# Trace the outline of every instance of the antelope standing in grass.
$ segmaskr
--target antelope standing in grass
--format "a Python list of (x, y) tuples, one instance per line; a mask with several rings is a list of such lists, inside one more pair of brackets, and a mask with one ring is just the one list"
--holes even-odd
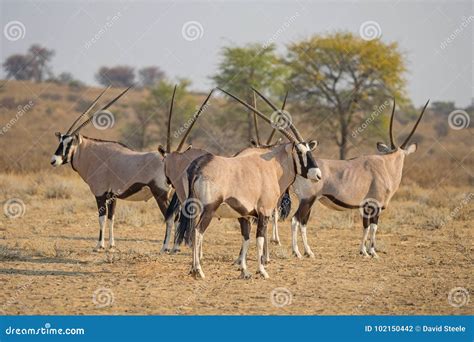
[[(417, 150), (417, 143), (408, 144), (423, 116), (429, 101), (425, 105), (411, 132), (399, 147), (395, 143), (393, 135), (393, 122), (395, 110), (395, 100), (394, 102), (390, 122), (389, 134), (390, 140), (390, 147), (382, 143), (376, 143), (379, 154), (358, 157), (348, 160), (337, 160), (315, 159), (324, 175), (322, 182), (313, 183), (301, 177), (297, 177), (293, 185), (295, 192), (299, 199), (299, 206), (292, 220), (292, 248), (294, 256), (301, 257), (297, 243), (297, 231), (299, 227), (304, 246), (305, 256), (314, 256), (307, 241), (306, 227), (314, 202), (318, 200), (327, 207), (336, 210), (359, 209), (362, 217), (363, 231), (360, 252), (363, 256), (377, 257), (376, 248), (376, 232), (378, 228), (378, 221), (382, 210), (386, 209), (391, 199), (400, 186), (405, 157)], [(370, 245), (368, 253), (366, 245), (370, 232)]]
[[(121, 143), (90, 138), (80, 134), (80, 130), (91, 122), (94, 117), (105, 111), (126, 92), (129, 88), (125, 90), (100, 110), (89, 117), (88, 115), (108, 88), (107, 87), (97, 98), (74, 122), (65, 134), (55, 133), (60, 142), (50, 162), (55, 167), (65, 164), (70, 163), (72, 167), (88, 185), (97, 202), (99, 221), (99, 236), (97, 245), (94, 251), (99, 251), (105, 249), (105, 242), (104, 233), (106, 225), (106, 215), (109, 228), (109, 247), (113, 248), (115, 244), (113, 227), (114, 223), (114, 215), (117, 199), (123, 199), (131, 201), (147, 201), (153, 196), (163, 214), (166, 210), (170, 192), (170, 188), (166, 181), (162, 156), (157, 152), (138, 152), (132, 150)], [(165, 222), (170, 228), (174, 223), (172, 219)], [(76, 127), (79, 121), (87, 117), (86, 121)]]
[[(257, 250), (258, 272), (265, 278), (269, 277), (264, 267), (263, 259), (264, 241), (268, 220), (282, 195), (294, 181), (297, 175), (318, 182), (321, 178), (321, 173), (310, 151), (317, 146), (317, 141), (305, 142), (291, 121), (290, 127), (295, 137), (283, 128), (277, 127), (279, 131), (288, 138), (291, 142), (272, 146), (264, 154), (256, 154), (240, 155), (228, 158), (206, 154), (193, 161), (187, 170), (188, 184), (188, 197), (184, 204), (183, 210), (192, 215), (181, 215), (177, 230), (178, 240), (185, 238), (187, 243), (193, 243), (193, 257), (191, 273), (197, 277), (205, 278), (200, 263), (202, 248), (203, 235), (214, 216), (238, 218), (242, 225), (243, 245), (241, 267), (241, 276), (247, 279), (250, 275), (246, 263), (246, 257), (249, 245), (250, 224), (249, 218), (257, 218)], [(272, 124), (271, 120), (255, 108), (228, 92), (221, 90), (258, 115), (267, 122)], [(192, 206), (197, 209), (195, 212), (188, 209)], [(220, 209), (226, 209), (221, 216)]]

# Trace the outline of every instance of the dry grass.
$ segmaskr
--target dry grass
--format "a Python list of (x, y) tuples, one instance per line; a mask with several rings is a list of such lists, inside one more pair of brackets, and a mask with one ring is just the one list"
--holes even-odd
[[(241, 239), (237, 223), (231, 220), (214, 220), (206, 233), (203, 268), (208, 278), (202, 282), (196, 281), (187, 275), (191, 257), (188, 249), (175, 256), (159, 255), (164, 231), (163, 221), (155, 202), (137, 203), (119, 201), (117, 206), (116, 235), (116, 252), (93, 253), (98, 231), (95, 201), (84, 182), (77, 177), (38, 174), (34, 175), (2, 174), (0, 179), (2, 195), (20, 197), (27, 207), (24, 216), (17, 219), (0, 218), (0, 281), (2, 288), (0, 303), (9, 303), (4, 309), (7, 314), (350, 314), (473, 314), (472, 303), (460, 308), (452, 307), (447, 301), (447, 294), (453, 287), (464, 287), (472, 293), (472, 286), (473, 216), (472, 200), (466, 201), (466, 189), (449, 186), (433, 190), (415, 186), (403, 186), (381, 218), (378, 236), (380, 259), (365, 259), (358, 255), (361, 222), (357, 212), (335, 212), (316, 204), (309, 225), (309, 239), (317, 258), (298, 260), (291, 255), (289, 221), (280, 225), (282, 246), (271, 246), (272, 260), (267, 269), (272, 279), (264, 281), (255, 277), (248, 281), (238, 280), (238, 272), (232, 264), (238, 253)], [(269, 300), (270, 292), (277, 287), (286, 287), (293, 293), (293, 304), (282, 308), (274, 307)], [(115, 300), (113, 306), (98, 309), (91, 300), (92, 294), (100, 287), (109, 288), (114, 294)], [(67, 189), (69, 198), (59, 195), (48, 197), (48, 189), (54, 185)], [(252, 271), (256, 266), (254, 246), (249, 254), (249, 266)], [(28, 291), (16, 297), (17, 289), (32, 284)]]

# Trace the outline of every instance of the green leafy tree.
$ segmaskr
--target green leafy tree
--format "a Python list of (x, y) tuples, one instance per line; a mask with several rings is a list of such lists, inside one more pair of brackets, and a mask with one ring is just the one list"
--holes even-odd
[[(170, 102), (175, 84), (167, 80), (163, 79), (157, 83), (155, 87), (150, 89), (148, 96), (141, 102), (133, 104), (134, 119), (126, 125), (122, 132), (122, 139), (128, 144), (138, 149), (143, 149), (157, 143), (165, 144)], [(192, 116), (195, 106), (195, 102), (188, 90), (190, 83), (187, 79), (180, 79), (177, 83), (177, 89), (173, 113), (172, 124), (172, 142), (176, 144), (176, 138), (180, 136), (180, 127), (188, 118)]]
[[(341, 159), (345, 158), (350, 147), (349, 140), (354, 130), (369, 119), (388, 98), (395, 97), (400, 105), (405, 101), (404, 80), (405, 65), (403, 57), (396, 43), (385, 43), (378, 39), (369, 41), (364, 40), (350, 33), (342, 32), (337, 32), (329, 35), (315, 35), (306, 40), (293, 43), (288, 46), (289, 52), (286, 61), (291, 71), (290, 80), (300, 104), (307, 109), (310, 108), (314, 115), (321, 115), (321, 124), (327, 127), (326, 131), (333, 132), (333, 136), (339, 148), (339, 155)], [(376, 113), (375, 118), (380, 120), (383, 116)]]
[[(239, 47), (224, 47), (221, 52), (221, 60), (219, 64), (217, 73), (211, 77), (214, 82), (217, 86), (222, 87), (243, 98), (250, 104), (253, 100), (253, 95), (250, 88), (252, 86), (263, 90), (271, 95), (278, 95), (282, 93), (283, 89), (283, 83), (286, 72), (286, 68), (281, 62), (275, 51), (275, 46), (270, 44), (267, 48), (259, 44), (254, 43)], [(253, 135), (253, 117), (251, 112), (248, 112), (247, 121), (247, 134), (249, 140)]]

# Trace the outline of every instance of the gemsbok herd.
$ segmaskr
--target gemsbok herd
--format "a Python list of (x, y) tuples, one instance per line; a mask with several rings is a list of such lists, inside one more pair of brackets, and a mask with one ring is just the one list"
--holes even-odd
[[(279, 244), (278, 220), (287, 216), (291, 208), (290, 189), (299, 200), (299, 205), (291, 221), (293, 255), (302, 258), (297, 243), (297, 235), (300, 230), (306, 256), (315, 257), (307, 241), (307, 225), (313, 204), (318, 200), (325, 206), (335, 210), (358, 209), (362, 218), (363, 230), (360, 252), (363, 256), (377, 257), (375, 240), (379, 217), (400, 185), (405, 157), (416, 151), (417, 145), (409, 142), (420, 122), (429, 102), (425, 105), (412, 130), (401, 145), (397, 146), (393, 134), (393, 122), (395, 111), (395, 100), (391, 112), (389, 132), (390, 146), (377, 142), (378, 154), (362, 156), (347, 160), (331, 160), (314, 158), (313, 152), (318, 145), (317, 140), (305, 140), (285, 111), (286, 97), (280, 109), (255, 88), (253, 105), (222, 89), (217, 88), (212, 90), (193, 117), (176, 150), (171, 152), (171, 123), (176, 87), (171, 98), (167, 128), (166, 147), (159, 146), (157, 152), (137, 152), (118, 142), (92, 138), (81, 135), (80, 131), (98, 115), (105, 113), (112, 114), (107, 110), (131, 88), (126, 89), (95, 113), (94, 108), (109, 87), (103, 91), (73, 123), (65, 134), (56, 133), (59, 143), (50, 163), (56, 167), (68, 163), (89, 186), (96, 199), (99, 219), (99, 237), (94, 251), (105, 250), (105, 227), (109, 226), (109, 248), (114, 248), (114, 215), (117, 198), (132, 201), (146, 201), (154, 197), (166, 223), (166, 231), (161, 252), (177, 252), (183, 241), (192, 248), (192, 261), (191, 274), (197, 278), (205, 278), (201, 267), (204, 233), (214, 217), (237, 219), (241, 227), (242, 243), (237, 263), (241, 271), (241, 278), (247, 279), (251, 277), (246, 260), (250, 242), (251, 224), (256, 222), (257, 274), (269, 278), (264, 266), (270, 261), (267, 234), (267, 223), (272, 219), (273, 231), (271, 241)], [(248, 147), (230, 157), (221, 156), (190, 146), (182, 152), (187, 136), (216, 89), (227, 95), (254, 113), (256, 137)], [(257, 116), (274, 127), (265, 144), (261, 143), (258, 131)], [(267, 117), (256, 106), (256, 94), (264, 101), (283, 124)], [(271, 142), (276, 131), (280, 132), (288, 141)], [(173, 227), (175, 231), (174, 245), (169, 248)]]

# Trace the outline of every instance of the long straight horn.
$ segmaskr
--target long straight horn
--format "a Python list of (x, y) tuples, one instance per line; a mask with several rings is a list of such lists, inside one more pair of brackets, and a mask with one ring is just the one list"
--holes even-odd
[(171, 122), (173, 109), (175, 96), (177, 85), (175, 85), (173, 92), (171, 101), (170, 105), (168, 121), (167, 130), (166, 150), (167, 153), (170, 153), (171, 149)]
[[(265, 121), (271, 125), (272, 125), (272, 121), (257, 109), (251, 106), (244, 101), (240, 99), (236, 96), (220, 88), (216, 88), (218, 89), (243, 105), (247, 108), (253, 111)], [(283, 129), (279, 128), (277, 129), (287, 138), (292, 142), (298, 142), (290, 133)]]
[[(279, 109), (272, 103), (261, 93), (259, 91), (252, 87), (252, 88), (271, 108), (275, 111), (279, 111)], [(298, 140), (299, 142), (303, 142), (304, 140), (300, 133), (299, 132), (290, 120), (289, 122), (289, 126), (292, 131)]]
[(72, 134), (76, 134), (85, 126), (89, 124), (92, 120), (95, 114), (103, 111), (106, 110), (119, 99), (131, 88), (133, 87), (133, 85), (129, 87), (128, 87), (106, 105), (104, 106), (98, 111), (91, 116), (85, 121), (77, 128), (76, 128)]
[(87, 109), (75, 120), (66, 133), (66, 135), (69, 135), (76, 124), (83, 118), (88, 115), (88, 114), (93, 108), (97, 103), (104, 93), (111, 88), (111, 85), (110, 85), (102, 91), (99, 95)]
[(204, 108), (211, 96), (215, 89), (212, 89), (208, 95), (205, 100), (202, 104), (198, 111), (195, 115), (193, 120), (187, 130), (183, 136), (181, 142), (180, 142), (176, 151), (179, 152), (180, 152), (183, 146), (186, 139), (195, 123), (202, 112)]
[[(276, 130), (277, 129), (273, 128), (270, 135), (269, 136), (266, 142), (266, 145), (270, 145), (276, 131)], [(283, 111), (285, 108), (288, 95), (288, 90), (285, 95), (281, 110)]]
[[(254, 124), (256, 136), (257, 144), (259, 146), (261, 145), (259, 133), (257, 115), (256, 116), (255, 112), (253, 112)], [(257, 107), (257, 103), (256, 94), (257, 93), (253, 92), (253, 104), (256, 109)]]
[(395, 98), (393, 100), (393, 105), (390, 121), (389, 131), (391, 148), (392, 150), (396, 149), (396, 144), (394, 140), (393, 133), (393, 122), (395, 110), (396, 105)]
[(430, 101), (431, 100), (428, 100), (425, 105), (419, 117), (412, 130), (408, 136), (400, 147), (400, 148), (404, 149), (412, 136), (416, 130), (418, 125), (421, 120), (426, 109)]

